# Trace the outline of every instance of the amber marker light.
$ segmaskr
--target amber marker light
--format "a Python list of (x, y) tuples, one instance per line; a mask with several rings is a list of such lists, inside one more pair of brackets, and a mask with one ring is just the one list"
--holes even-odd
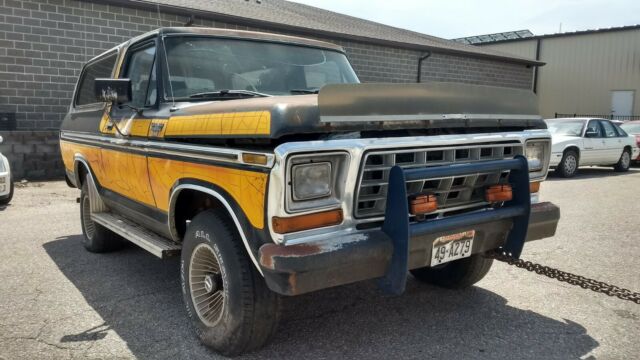
[(421, 194), (423, 195), (418, 195), (410, 200), (410, 213), (413, 215), (419, 215), (431, 213), (437, 210), (438, 204), (436, 195), (432, 194)]
[(490, 203), (503, 202), (512, 200), (512, 189), (511, 185), (505, 184), (500, 184), (494, 185), (488, 187), (485, 192), (485, 197), (486, 201)]
[(317, 213), (284, 218), (282, 217), (272, 217), (272, 225), (273, 231), (280, 234), (284, 234), (328, 226), (337, 225), (341, 224), (343, 220), (343, 211), (340, 209)]
[(242, 153), (242, 158), (243, 162), (251, 164), (263, 165), (267, 165), (268, 159), (266, 155), (262, 154), (246, 153)]
[(530, 193), (535, 193), (539, 192), (541, 184), (541, 182), (531, 182), (530, 185)]

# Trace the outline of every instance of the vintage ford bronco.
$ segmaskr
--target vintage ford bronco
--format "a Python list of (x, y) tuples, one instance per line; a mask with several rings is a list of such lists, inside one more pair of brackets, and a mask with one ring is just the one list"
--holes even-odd
[(202, 342), (223, 354), (234, 355), (263, 346), (276, 329), (281, 295), (294, 295), (373, 278), (386, 293), (402, 293), (409, 271), (416, 280), (453, 288), (470, 286), (485, 276), (493, 262), (483, 255), (494, 249), (518, 257), (525, 242), (555, 235), (560, 210), (551, 203), (539, 203), (538, 190), (548, 171), (551, 137), (537, 112), (536, 96), (530, 91), (483, 86), (441, 83), (399, 84), (360, 84), (341, 47), (320, 41), (263, 33), (197, 28), (165, 28), (137, 37), (89, 61), (81, 72), (69, 113), (62, 124), (60, 142), (68, 183), (80, 189), (80, 214), (85, 248), (93, 253), (115, 250), (127, 239), (160, 258), (181, 255), (180, 275), (186, 309)]

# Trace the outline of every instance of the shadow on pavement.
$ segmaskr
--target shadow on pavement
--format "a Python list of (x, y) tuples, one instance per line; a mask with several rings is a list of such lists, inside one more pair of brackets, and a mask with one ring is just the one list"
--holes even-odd
[[(281, 325), (271, 344), (245, 358), (370, 358), (547, 358), (576, 359), (587, 354), (599, 345), (580, 324), (552, 319), (533, 312), (509, 306), (505, 298), (479, 287), (458, 291), (445, 290), (422, 284), (410, 278), (406, 293), (399, 297), (387, 297), (378, 292), (373, 282), (365, 282), (286, 299)], [(105, 337), (107, 330), (112, 330), (127, 343), (128, 348), (137, 358), (216, 358), (215, 354), (199, 344), (186, 316), (178, 277), (179, 259), (161, 261), (132, 245), (121, 251), (109, 254), (92, 254), (84, 251), (80, 234), (45, 243), (44, 248), (62, 272), (81, 292), (89, 305), (102, 317), (105, 323), (73, 334), (65, 334), (59, 342), (97, 341)]]
[(612, 167), (584, 167), (580, 168), (573, 178), (563, 178), (556, 174), (553, 170), (549, 170), (547, 181), (565, 181), (587, 179), (598, 178), (602, 178), (612, 176), (622, 176), (640, 173), (640, 168), (630, 168), (628, 172), (618, 172), (614, 171)]

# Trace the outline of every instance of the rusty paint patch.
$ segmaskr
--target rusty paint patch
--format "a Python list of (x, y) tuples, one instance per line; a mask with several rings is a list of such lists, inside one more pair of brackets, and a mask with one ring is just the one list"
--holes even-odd
[(279, 257), (296, 257), (314, 255), (322, 252), (322, 249), (316, 245), (301, 245), (285, 246), (273, 244), (262, 245), (260, 249), (260, 264), (269, 269), (275, 269), (274, 262), (274, 258)]

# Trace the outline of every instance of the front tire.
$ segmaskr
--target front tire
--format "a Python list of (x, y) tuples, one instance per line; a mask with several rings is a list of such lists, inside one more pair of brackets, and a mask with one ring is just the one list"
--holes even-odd
[(573, 150), (568, 150), (564, 152), (562, 159), (558, 165), (556, 169), (556, 173), (558, 173), (561, 177), (566, 178), (570, 178), (574, 176), (577, 172), (579, 165), (579, 158), (577, 152)]
[(422, 282), (431, 284), (446, 288), (455, 289), (460, 289), (469, 287), (476, 283), (486, 276), (490, 269), (493, 263), (493, 259), (487, 258), (478, 253), (467, 258), (456, 260), (450, 263), (435, 267), (426, 267), (410, 270), (410, 273), (418, 280)]
[(614, 170), (617, 172), (626, 172), (629, 170), (631, 162), (631, 155), (629, 151), (625, 149), (622, 153), (620, 158), (618, 162), (614, 166)]
[(97, 253), (101, 253), (113, 251), (120, 249), (123, 245), (123, 239), (118, 235), (101, 225), (94, 222), (91, 218), (91, 205), (87, 180), (85, 180), (82, 186), (80, 200), (80, 212), (81, 224), (83, 235), (83, 245), (88, 252)]
[(265, 345), (275, 332), (279, 318), (280, 297), (268, 289), (264, 280), (248, 257), (239, 235), (230, 220), (219, 211), (207, 210), (197, 215), (188, 226), (184, 239), (181, 257), (181, 282), (184, 300), (188, 315), (200, 339), (205, 345), (226, 356), (233, 356), (260, 348)]

